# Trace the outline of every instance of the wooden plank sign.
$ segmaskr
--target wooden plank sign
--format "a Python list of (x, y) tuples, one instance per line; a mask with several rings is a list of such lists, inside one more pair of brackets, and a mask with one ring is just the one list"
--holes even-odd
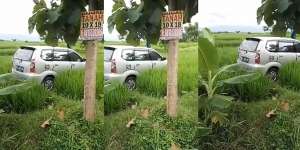
[(160, 38), (162, 40), (169, 40), (180, 39), (182, 38), (183, 28), (183, 24), (184, 12), (182, 11), (168, 11), (170, 12), (166, 12), (162, 13), (161, 19), (161, 23)]
[(102, 40), (103, 38), (103, 25), (104, 21), (103, 10), (96, 10), (94, 11), (90, 11), (81, 13), (81, 23), (80, 36), (82, 40)]

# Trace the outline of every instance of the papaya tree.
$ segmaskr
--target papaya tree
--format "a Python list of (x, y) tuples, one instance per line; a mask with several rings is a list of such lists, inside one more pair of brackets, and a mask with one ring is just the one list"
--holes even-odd
[(285, 36), (287, 31), (290, 30), (292, 31), (291, 37), (295, 39), (296, 33), (300, 33), (300, 4), (298, 0), (262, 0), (262, 4), (261, 5), (257, 10), (257, 21), (259, 25), (263, 19), (265, 23), (266, 23), (268, 27), (272, 28), (272, 34), (278, 36)]
[[(112, 15), (108, 19), (108, 26), (109, 32), (112, 32), (115, 28), (121, 36), (126, 36), (126, 42), (132, 45), (139, 45), (141, 40), (145, 40), (147, 43), (147, 47), (151, 44), (155, 44), (159, 41), (161, 25), (161, 21), (160, 19), (163, 12), (167, 11), (166, 7), (168, 7), (168, 11), (177, 10), (183, 10), (185, 15), (184, 16), (184, 23), (187, 23), (191, 21), (191, 17), (198, 12), (198, 0), (142, 0), (139, 4), (134, 1), (130, 1), (130, 6), (126, 6), (125, 0), (114, 0), (114, 6), (113, 4)], [(176, 116), (177, 99), (177, 72), (178, 66), (177, 62), (178, 48), (178, 40), (169, 40), (168, 43), (168, 71), (167, 94), (167, 113), (171, 116)]]
[[(47, 45), (53, 46), (57, 46), (59, 41), (60, 40), (65, 41), (69, 48), (74, 45), (77, 41), (79, 37), (80, 33), (80, 24), (81, 12), (87, 11), (87, 5), (90, 10), (103, 10), (104, 4), (104, 0), (59, 0), (54, 0), (50, 1), (50, 6), (47, 6), (45, 0), (32, 0), (35, 4), (33, 8), (33, 15), (29, 18), (28, 23), (28, 29), (31, 34), (35, 29)], [(84, 103), (84, 114), (87, 121), (93, 121), (95, 117), (95, 95), (96, 73), (97, 45), (96, 41), (87, 41), (86, 57), (87, 57), (85, 73)]]

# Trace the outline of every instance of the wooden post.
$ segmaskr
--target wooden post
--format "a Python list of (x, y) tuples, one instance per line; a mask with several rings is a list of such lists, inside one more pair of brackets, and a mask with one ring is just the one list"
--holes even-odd
[[(97, 60), (97, 41), (93, 40), (94, 41), (87, 41), (86, 52), (86, 59), (87, 57), (85, 68), (85, 76), (84, 95), (84, 118), (88, 121), (94, 122), (96, 114), (96, 76), (97, 64), (96, 66)], [(95, 0), (89, 0), (89, 9), (90, 11), (94, 10), (94, 5), (93, 7), (94, 1)]]
[[(168, 52), (167, 79), (167, 114), (171, 117), (176, 117), (177, 115), (177, 104), (178, 98), (177, 89), (177, 76), (178, 64), (177, 60), (178, 56), (178, 40), (169, 40), (168, 43)], [(169, 11), (175, 10), (175, 7), (174, 0), (168, 0), (168, 3)]]

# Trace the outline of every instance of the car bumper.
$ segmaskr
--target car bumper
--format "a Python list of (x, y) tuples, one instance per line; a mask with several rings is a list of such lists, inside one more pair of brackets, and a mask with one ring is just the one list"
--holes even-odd
[(110, 73), (108, 74), (104, 74), (104, 78), (105, 82), (104, 83), (104, 87), (111, 85), (113, 82), (120, 83), (121, 83), (121, 84), (125, 82), (125, 78), (127, 77), (121, 74), (118, 74)]
[(253, 72), (258, 71), (264, 73), (262, 74), (266, 74), (267, 70), (266, 66), (258, 64), (251, 64), (243, 62), (238, 60), (237, 62), (241, 68), (242, 68), (250, 72)]
[(42, 82), (43, 79), (41, 75), (33, 73), (25, 73), (17, 71), (14, 69), (12, 69), (12, 74), (15, 75), (18, 79), (23, 80), (33, 80), (38, 82)]

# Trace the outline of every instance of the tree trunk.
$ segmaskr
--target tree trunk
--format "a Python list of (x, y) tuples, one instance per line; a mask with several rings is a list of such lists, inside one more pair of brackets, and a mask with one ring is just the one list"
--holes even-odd
[[(95, 119), (96, 113), (95, 107), (96, 109), (96, 83), (97, 57), (97, 41), (87, 41), (86, 52), (86, 58), (87, 58), (86, 62), (85, 71), (84, 100), (84, 117), (87, 121), (91, 121), (92, 123)], [(89, 0), (89, 10), (94, 10), (93, 1), (94, 0)]]
[[(177, 115), (177, 102), (178, 98), (177, 91), (177, 75), (178, 65), (177, 61), (178, 53), (178, 40), (169, 40), (168, 43), (168, 63), (167, 68), (168, 66), (167, 73), (167, 114), (171, 117), (176, 117)], [(175, 10), (175, 1), (173, 0), (168, 0), (168, 3), (169, 11)]]

